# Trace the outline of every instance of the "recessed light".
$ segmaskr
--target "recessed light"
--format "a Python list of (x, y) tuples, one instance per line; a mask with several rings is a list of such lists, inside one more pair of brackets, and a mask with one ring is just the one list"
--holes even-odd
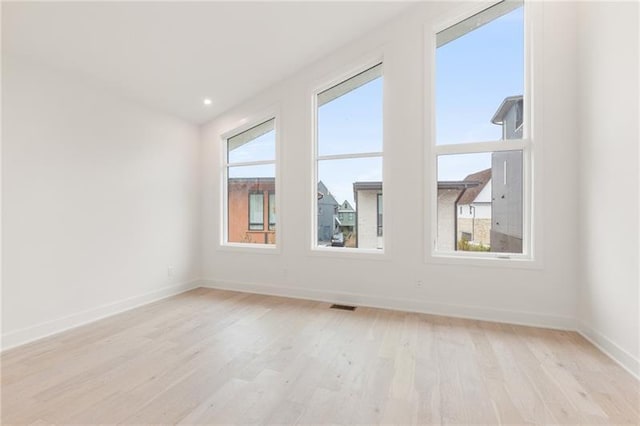
[(203, 103), (205, 106), (209, 106), (212, 105), (212, 100), (209, 98), (205, 98), (204, 100), (203, 98)]

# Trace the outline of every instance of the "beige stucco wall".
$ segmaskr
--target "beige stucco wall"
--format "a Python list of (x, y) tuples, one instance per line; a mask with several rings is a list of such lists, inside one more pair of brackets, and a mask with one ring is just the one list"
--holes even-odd
[(358, 248), (374, 249), (377, 248), (382, 249), (384, 245), (383, 237), (377, 237), (377, 194), (382, 192), (378, 190), (359, 190), (357, 198), (357, 218)]
[(458, 241), (461, 240), (462, 232), (467, 232), (471, 234), (472, 238), (471, 242), (488, 246), (490, 245), (491, 223), (491, 219), (483, 218), (484, 219), (458, 218), (458, 230), (457, 228), (458, 236), (457, 235)]
[(438, 216), (437, 221), (437, 240), (438, 250), (443, 251), (455, 251), (455, 202), (460, 193), (460, 190), (454, 189), (438, 189), (438, 195), (437, 212)]

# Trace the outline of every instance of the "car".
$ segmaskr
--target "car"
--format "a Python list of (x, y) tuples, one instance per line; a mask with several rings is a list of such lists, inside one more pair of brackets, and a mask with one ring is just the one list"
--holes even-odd
[(334, 247), (344, 247), (344, 234), (341, 232), (334, 234), (331, 240), (331, 246)]

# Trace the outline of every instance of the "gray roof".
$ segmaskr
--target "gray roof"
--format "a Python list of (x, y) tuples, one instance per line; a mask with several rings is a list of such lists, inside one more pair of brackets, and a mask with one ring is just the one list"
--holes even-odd
[(473, 203), (479, 194), (485, 187), (491, 179), (493, 169), (489, 168), (484, 170), (471, 174), (465, 177), (465, 182), (472, 182), (476, 184), (475, 186), (470, 188), (464, 192), (458, 200), (458, 204), (464, 205)]
[(474, 181), (438, 181), (438, 189), (456, 189), (460, 190), (470, 188), (476, 187), (476, 186), (480, 185), (480, 182)]
[[(462, 181), (438, 181), (438, 189), (463, 189), (472, 188), (480, 185), (483, 182), (468, 180)], [(378, 181), (372, 182), (356, 182), (353, 184), (354, 188), (354, 192), (360, 190), (382, 190), (382, 182)]]
[(369, 181), (367, 182), (354, 182), (353, 185), (354, 193), (355, 191), (364, 190), (382, 190), (382, 182), (380, 181)]
[(504, 118), (514, 105), (520, 102), (523, 102), (523, 96), (521, 95), (506, 97), (501, 104), (491, 120), (491, 123), (499, 125), (503, 123)]
[(355, 211), (351, 205), (348, 201), (349, 200), (345, 200), (339, 207), (338, 211), (341, 212), (355, 212)]

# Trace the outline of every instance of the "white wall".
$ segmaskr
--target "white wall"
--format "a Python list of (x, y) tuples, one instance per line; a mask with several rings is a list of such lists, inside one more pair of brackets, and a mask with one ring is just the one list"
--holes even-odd
[(588, 3), (580, 4), (578, 33), (579, 39), (579, 133), (580, 163), (579, 186), (580, 203), (579, 207), (581, 260), (579, 278), (581, 283), (579, 316), (583, 333), (614, 356), (636, 375), (640, 377), (639, 256), (639, 172), (639, 85), (639, 8), (637, 3)]
[[(540, 165), (536, 182), (540, 212), (538, 247), (541, 260), (537, 268), (447, 265), (425, 262), (425, 227), (430, 222), (423, 195), (429, 196), (422, 177), (430, 172), (424, 161), (424, 147), (428, 145), (429, 126), (424, 127), (425, 93), (429, 92), (429, 68), (426, 64), (424, 29), (452, 17), (468, 6), (460, 3), (417, 4), (409, 13), (338, 51), (265, 92), (232, 109), (203, 127), (204, 148), (203, 227), (203, 277), (213, 286), (434, 312), (561, 327), (572, 327), (576, 309), (576, 250), (577, 228), (575, 224), (577, 172), (575, 157), (575, 6), (568, 3), (544, 3), (544, 22), (538, 22), (539, 48), (537, 113), (539, 154), (535, 161)], [(384, 52), (385, 104), (385, 253), (383, 257), (330, 256), (311, 252), (311, 93), (314, 88), (377, 53)], [(241, 252), (220, 248), (220, 134), (275, 104), (281, 108), (281, 152), (282, 202), (278, 217), (282, 243), (279, 253)]]
[[(107, 90), (80, 83), (77, 79), (3, 55), (2, 74), (2, 103), (3, 288), (2, 321), (3, 349), (188, 287), (199, 274), (199, 133), (197, 127), (167, 116), (155, 113), (112, 95)], [(168, 277), (168, 265), (174, 268), (174, 276)]]

